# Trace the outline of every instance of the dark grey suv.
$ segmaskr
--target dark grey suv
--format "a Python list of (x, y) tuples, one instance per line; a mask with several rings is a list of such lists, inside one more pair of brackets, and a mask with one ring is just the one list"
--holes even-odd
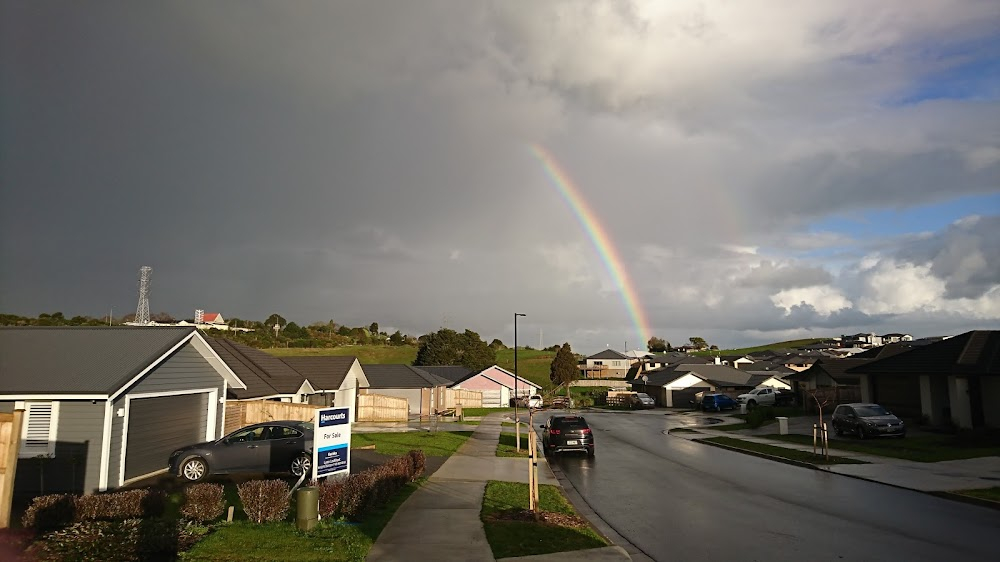
[(840, 436), (847, 432), (856, 434), (860, 439), (888, 436), (905, 437), (906, 433), (906, 427), (903, 421), (878, 404), (866, 403), (840, 404), (834, 411), (832, 423), (836, 435)]
[(547, 425), (539, 426), (544, 430), (542, 438), (543, 444), (543, 450), (546, 456), (557, 452), (572, 451), (586, 452), (590, 458), (595, 456), (594, 436), (590, 427), (582, 416), (562, 415), (550, 417)]

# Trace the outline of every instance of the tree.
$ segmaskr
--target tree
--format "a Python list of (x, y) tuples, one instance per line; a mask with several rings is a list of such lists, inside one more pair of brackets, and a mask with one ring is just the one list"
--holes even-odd
[(474, 371), (479, 371), (496, 363), (496, 354), (477, 333), (467, 329), (462, 335), (450, 329), (442, 328), (437, 332), (423, 336), (414, 364), (416, 366), (441, 365), (461, 365)]
[(283, 334), (290, 339), (304, 339), (309, 337), (309, 333), (306, 329), (299, 326), (295, 322), (291, 322), (284, 326)]
[(649, 339), (647, 343), (647, 347), (648, 351), (655, 353), (663, 353), (668, 351), (671, 345), (663, 339), (654, 336)]
[(374, 322), (370, 324), (369, 328), (369, 332), (373, 335), (377, 335), (379, 332), (379, 326), (377, 322)]
[(579, 374), (575, 357), (572, 351), (569, 343), (564, 343), (557, 352), (555, 357), (550, 365), (550, 380), (556, 385), (567, 385), (567, 394), (568, 392), (568, 383), (578, 378)]
[(496, 338), (489, 344), (489, 347), (495, 350), (506, 349), (505, 345), (500, 339)]
[(690, 337), (689, 340), (693, 346), (700, 350), (704, 349), (708, 347), (708, 345), (705, 339), (701, 337)]
[(390, 344), (394, 346), (402, 346), (405, 342), (405, 338), (399, 330), (396, 330), (389, 338)]
[(270, 330), (273, 329), (274, 325), (277, 324), (280, 326), (284, 326), (288, 324), (287, 320), (283, 317), (275, 313), (270, 315), (264, 322), (265, 327)]

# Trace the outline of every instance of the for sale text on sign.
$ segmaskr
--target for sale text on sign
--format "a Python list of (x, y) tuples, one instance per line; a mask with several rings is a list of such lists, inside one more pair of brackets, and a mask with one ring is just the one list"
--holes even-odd
[(317, 410), (315, 414), (314, 431), (313, 478), (322, 477), (349, 472), (350, 445), (352, 412), (350, 408), (328, 408)]

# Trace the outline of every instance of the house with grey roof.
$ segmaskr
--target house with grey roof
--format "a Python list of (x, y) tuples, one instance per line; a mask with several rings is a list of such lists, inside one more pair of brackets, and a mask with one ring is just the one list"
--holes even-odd
[(647, 393), (656, 400), (658, 405), (669, 407), (689, 407), (693, 402), (696, 393), (704, 391), (726, 393), (735, 396), (754, 387), (751, 381), (753, 374), (732, 367), (711, 363), (713, 364), (681, 364), (666, 368), (648, 371), (634, 380), (631, 384), (634, 391)]
[(631, 364), (638, 360), (612, 349), (607, 349), (586, 358), (584, 364), (580, 365), (581, 374), (581, 378), (592, 379), (625, 379)]
[(923, 418), (934, 425), (953, 425), (960, 428), (1000, 428), (1000, 330), (979, 330), (968, 332), (930, 344), (914, 347), (906, 346), (906, 351), (886, 357), (879, 357), (863, 366), (849, 369), (848, 373), (858, 375), (863, 401), (877, 402), (900, 416), (912, 418)]
[(370, 393), (407, 399), (410, 415), (428, 416), (433, 414), (444, 404), (439, 404), (444, 389), (454, 384), (451, 380), (426, 371), (419, 367), (402, 364), (370, 364), (362, 366), (368, 383), (368, 388), (359, 391), (363, 394)]
[(230, 389), (244, 390), (246, 385), (227, 365), (201, 335), (192, 327), (24, 327), (0, 329), (0, 411), (25, 410), (14, 493), (29, 495), (58, 492), (87, 493), (115, 488), (166, 471), (169, 454), (179, 447), (220, 437), (223, 429), (225, 399)]

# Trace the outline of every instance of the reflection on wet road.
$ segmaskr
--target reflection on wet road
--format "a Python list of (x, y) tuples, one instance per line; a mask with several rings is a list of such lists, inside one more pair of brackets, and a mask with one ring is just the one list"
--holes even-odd
[(691, 416), (665, 415), (660, 411), (628, 413), (585, 413), (596, 436), (596, 459), (580, 455), (558, 456), (549, 461), (561, 469), (594, 510), (619, 533), (655, 560), (729, 559), (742, 560), (913, 560), (998, 559), (993, 535), (1000, 529), (1000, 511), (934, 497), (926, 494), (753, 457), (666, 435), (667, 430), (692, 423)]

